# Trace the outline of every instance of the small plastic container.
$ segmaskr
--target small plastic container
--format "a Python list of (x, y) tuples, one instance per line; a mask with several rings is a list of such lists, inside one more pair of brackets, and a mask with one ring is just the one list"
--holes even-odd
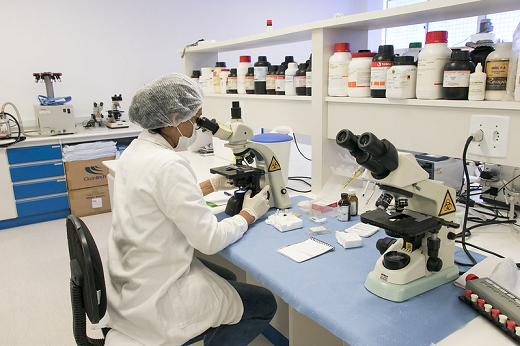
[(311, 96), (312, 94), (312, 53), (311, 55), (308, 61), (307, 61), (306, 80), (306, 94), (307, 96)]
[(475, 68), (475, 72), (470, 75), (470, 79), (468, 96), (468, 100), (475, 101), (480, 101), (485, 99), (486, 74), (483, 71), (480, 61)]
[(238, 93), (237, 86), (238, 86), (237, 79), (237, 69), (235, 68), (231, 68), (229, 74), (227, 77), (227, 82), (226, 89), (228, 94), (236, 94)]
[(285, 95), (293, 96), (296, 95), (295, 77), (298, 69), (297, 64), (294, 62), (290, 62), (292, 63), (289, 63), (287, 68), (285, 71)]
[(413, 56), (397, 56), (394, 61), (394, 65), (387, 70), (386, 87), (386, 97), (390, 99), (411, 99), (415, 98), (416, 80), (417, 67)]
[(245, 75), (248, 71), (248, 67), (253, 67), (253, 64), (251, 62), (251, 56), (240, 56), (239, 61), (239, 63), (237, 69), (237, 90), (239, 94), (246, 94), (245, 81)]
[(201, 76), (199, 80), (199, 82), (201, 85), (202, 89), (205, 94), (213, 93), (213, 89), (212, 74), (213, 69), (210, 67), (204, 67), (202, 68), (201, 69)]
[(267, 60), (267, 56), (258, 56), (258, 61), (254, 65), (254, 86), (255, 94), (266, 94), (266, 77), (270, 63)]
[(386, 98), (386, 84), (387, 72), (389, 68), (393, 66), (394, 61), (395, 57), (393, 45), (380, 45), (378, 49), (378, 54), (372, 58), (371, 73), (371, 85), (370, 87), (371, 97), (376, 98)]
[(359, 50), (358, 53), (352, 53), (352, 60), (349, 65), (348, 86), (348, 95), (351, 97), (370, 97), (370, 78), (372, 59), (376, 54), (371, 52), (368, 50)]
[(297, 71), (295, 75), (295, 79), (294, 81), (296, 93), (298, 95), (305, 96), (306, 94), (306, 77), (307, 63), (300, 63)]
[(213, 79), (213, 92), (219, 94), (220, 92), (220, 74), (225, 67), (226, 69), (226, 63), (224, 62), (216, 62), (215, 67), (213, 70), (212, 81)]
[(348, 85), (349, 65), (352, 59), (352, 56), (350, 52), (350, 43), (336, 43), (334, 46), (334, 54), (330, 57), (329, 62), (328, 92), (329, 96), (343, 97), (348, 96)]
[(269, 66), (268, 72), (266, 76), (266, 93), (268, 94), (272, 94), (272, 95), (276, 94), (276, 74), (279, 68), (279, 65), (273, 65)]
[(247, 94), (253, 94), (255, 93), (254, 84), (254, 67), (249, 67), (247, 72), (245, 76), (245, 90)]
[(230, 69), (224, 68), (221, 70), (220, 77), (220, 93), (223, 94), (227, 94), (227, 79), (230, 72)]
[(276, 76), (276, 94), (279, 95), (285, 95), (285, 72), (290, 62), (294, 62), (294, 60), (293, 56), (285, 56), (285, 60), (281, 63), (277, 73)]

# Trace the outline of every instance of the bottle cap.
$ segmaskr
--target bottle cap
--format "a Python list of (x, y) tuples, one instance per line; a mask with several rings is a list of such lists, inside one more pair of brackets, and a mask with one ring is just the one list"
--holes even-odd
[(348, 188), (348, 192), (350, 195), (354, 195), (356, 194), (356, 190), (354, 188), (350, 188), (349, 190)]
[(409, 48), (422, 48), (422, 42), (412, 42), (409, 44)]
[(350, 43), (335, 43), (334, 48), (334, 52), (350, 52)]
[(237, 68), (231, 68), (230, 73), (231, 74), (237, 74)]
[(447, 43), (448, 41), (447, 36), (448, 38), (448, 32), (446, 31), (430, 31), (432, 32), (427, 32), (426, 37), (426, 44), (435, 43)]
[(201, 76), (201, 72), (198, 70), (194, 70), (193, 69), (191, 78), (199, 78)]
[(295, 62), (291, 62), (288, 64), (288, 68), (298, 69), (297, 68), (297, 64)]
[(278, 65), (270, 65), (268, 69), (268, 73), (276, 73), (279, 69), (280, 66)]
[(387, 53), (394, 54), (394, 46), (392, 45), (380, 45), (378, 49), (378, 54), (380, 54)]
[(363, 53), (372, 52), (370, 50), (366, 49), (361, 49), (356, 53)]
[(272, 20), (268, 19), (267, 21), (267, 25), (270, 26), (272, 26)]
[(494, 41), (489, 39), (486, 39), (482, 40), (478, 40), (476, 43), (476, 47), (486, 46), (489, 47), (493, 47), (494, 45)]
[(483, 70), (482, 66), (480, 62), (478, 62), (475, 68), (475, 72), (479, 72), (482, 73), (483, 71)]
[(368, 57), (373, 58), (378, 53), (373, 53), (369, 51), (365, 52), (359, 52), (358, 50), (358, 53), (352, 53), (352, 57), (355, 58)]
[(306, 70), (307, 66), (307, 63), (301, 63), (298, 65), (298, 69), (301, 69)]
[(394, 60), (394, 65), (416, 65), (415, 60), (416, 59), (412, 56), (396, 56)]
[(285, 56), (285, 61), (286, 63), (293, 62), (294, 62), (294, 60), (293, 56)]
[(450, 58), (451, 61), (470, 61), (470, 58), (469, 51), (465, 50), (457, 49), (452, 49), (452, 52)]
[(246, 73), (254, 73), (254, 67), (248, 67), (248, 72)]
[(240, 60), (241, 64), (243, 62), (251, 62), (251, 56), (240, 56)]
[(215, 67), (226, 67), (226, 63), (224, 62), (216, 62)]
[(341, 193), (341, 199), (348, 199), (348, 193)]

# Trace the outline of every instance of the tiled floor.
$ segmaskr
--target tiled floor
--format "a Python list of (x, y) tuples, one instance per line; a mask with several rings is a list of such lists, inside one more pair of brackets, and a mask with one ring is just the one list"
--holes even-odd
[[(0, 230), (0, 325), (1, 345), (36, 345), (40, 346), (75, 345), (72, 330), (72, 319), (70, 302), (69, 281), (70, 274), (65, 219), (51, 221), (8, 229)], [(106, 245), (111, 219), (111, 212), (82, 218), (89, 228), (103, 257), (106, 252)], [(272, 346), (270, 342), (261, 335), (250, 345), (259, 346)], [(90, 337), (101, 337), (100, 331), (89, 331)], [(194, 345), (203, 346), (202, 341)]]

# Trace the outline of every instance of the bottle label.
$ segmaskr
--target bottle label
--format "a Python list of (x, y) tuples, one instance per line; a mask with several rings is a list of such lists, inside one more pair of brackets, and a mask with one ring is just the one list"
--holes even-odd
[(227, 82), (227, 90), (236, 90), (237, 88), (237, 77), (228, 77)]
[(285, 76), (276, 76), (276, 84), (275, 82), (276, 87), (276, 91), (285, 91)]
[(393, 65), (393, 61), (378, 61), (372, 62), (371, 73), (371, 80), (370, 89), (375, 90), (386, 90), (386, 84), (387, 70)]
[(348, 77), (349, 69), (349, 64), (347, 63), (330, 63), (329, 66), (329, 76), (333, 76)]
[(312, 72), (306, 72), (306, 88), (311, 88), (312, 86)]
[(294, 79), (294, 83), (296, 88), (302, 88), (306, 87), (306, 76), (296, 76)]
[(486, 91), (505, 91), (506, 89), (508, 73), (509, 65), (509, 59), (499, 59), (495, 60), (490, 60), (486, 62)]
[(443, 70), (444, 67), (449, 60), (449, 57), (439, 57), (435, 58), (425, 59), (418, 58), (416, 90), (417, 92), (417, 98), (422, 99), (438, 99), (442, 98)]
[(444, 71), (443, 86), (448, 88), (453, 87), (469, 87), (470, 71), (468, 70), (461, 70), (457, 71)]
[(276, 88), (276, 76), (274, 75), (267, 75), (266, 78), (266, 89), (273, 90), (277, 89)]
[(245, 89), (248, 90), (254, 90), (254, 77), (252, 76), (246, 76), (245, 79)]
[(370, 86), (371, 71), (370, 69), (356, 68), (351, 68), (349, 72), (348, 83), (348, 87), (351, 88), (369, 88)]
[(413, 67), (402, 69), (395, 68), (391, 68), (387, 71), (387, 75), (386, 86), (387, 90), (404, 91), (411, 91), (412, 88), (414, 93), (415, 90), (416, 66), (411, 66)]
[(356, 216), (357, 214), (357, 202), (355, 201), (351, 201), (350, 208), (350, 215), (352, 216)]
[(268, 67), (266, 66), (257, 66), (259, 67), (254, 67), (254, 81), (257, 82), (265, 82), (266, 80), (266, 76), (268, 71)]
[(351, 218), (350, 207), (349, 205), (341, 206), (338, 205), (337, 210), (337, 217), (338, 221), (350, 221)]

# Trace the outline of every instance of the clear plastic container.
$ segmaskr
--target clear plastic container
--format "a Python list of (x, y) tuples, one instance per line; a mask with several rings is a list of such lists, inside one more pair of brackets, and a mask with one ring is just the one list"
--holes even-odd
[(352, 59), (352, 56), (350, 52), (350, 43), (336, 43), (334, 46), (334, 54), (330, 57), (329, 62), (328, 92), (329, 96), (337, 96), (341, 97), (348, 96), (348, 85), (349, 65)]

